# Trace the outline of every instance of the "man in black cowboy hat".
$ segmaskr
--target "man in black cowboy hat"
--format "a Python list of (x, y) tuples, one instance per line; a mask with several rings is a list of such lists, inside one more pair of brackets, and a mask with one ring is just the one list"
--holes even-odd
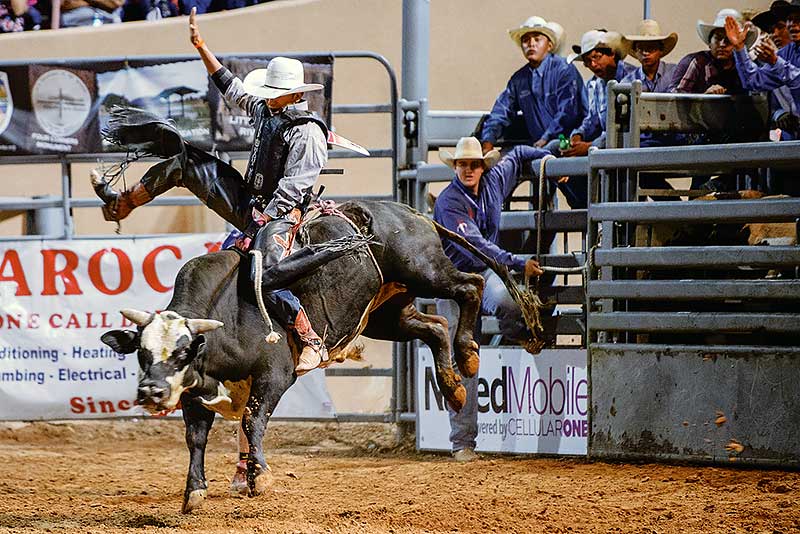
[(792, 41), (778, 51), (772, 42), (763, 41), (757, 49), (757, 56), (762, 62), (761, 66), (756, 65), (750, 58), (745, 49), (744, 35), (747, 28), (741, 28), (733, 21), (726, 22), (727, 39), (733, 43), (736, 67), (744, 87), (749, 90), (758, 91), (773, 90), (774, 103), (772, 117), (777, 127), (782, 129), (782, 139), (797, 139), (800, 134), (800, 0), (794, 0), (791, 4), (785, 2), (771, 15), (776, 18), (784, 17)]
[(788, 44), (791, 39), (786, 22), (785, 9), (791, 5), (787, 0), (775, 0), (768, 10), (757, 13), (751, 20), (759, 29), (768, 34), (770, 38), (775, 45), (779, 49)]

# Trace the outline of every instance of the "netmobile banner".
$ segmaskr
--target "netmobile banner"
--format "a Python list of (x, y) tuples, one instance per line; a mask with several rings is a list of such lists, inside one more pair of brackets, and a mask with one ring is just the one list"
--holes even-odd
[[(486, 348), (481, 349), (478, 394), (478, 424), (477, 451), (585, 455), (587, 451), (588, 423), (588, 391), (586, 350), (568, 349), (546, 350), (534, 357), (518, 347)], [(446, 403), (436, 385), (432, 354), (426, 346), (419, 350), (416, 372), (418, 447), (424, 450), (449, 450), (451, 446), (449, 440), (450, 426)]]

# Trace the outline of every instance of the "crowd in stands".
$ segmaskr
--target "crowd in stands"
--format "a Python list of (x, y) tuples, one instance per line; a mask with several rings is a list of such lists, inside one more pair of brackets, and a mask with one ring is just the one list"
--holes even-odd
[(51, 0), (0, 0), (0, 33), (5, 33), (64, 27), (94, 26), (132, 21), (154, 20), (181, 15), (188, 15), (194, 7), (199, 14), (235, 9), (266, 2), (271, 0), (61, 0), (57, 5), (53, 5)]
[[(687, 55), (675, 64), (665, 59), (679, 41), (677, 32), (665, 33), (655, 20), (642, 20), (636, 33), (626, 35), (605, 29), (592, 29), (583, 34), (580, 44), (572, 46), (573, 53), (565, 58), (556, 53), (563, 45), (564, 31), (560, 24), (534, 16), (508, 33), (528, 62), (513, 74), (478, 133), (484, 152), (489, 152), (521, 112), (530, 144), (559, 157), (585, 156), (591, 147), (604, 148), (606, 143), (607, 83), (641, 81), (644, 92), (738, 95), (759, 92), (769, 92), (771, 104), (771, 137), (786, 140), (798, 139), (800, 132), (800, 0), (775, 0), (767, 11), (757, 13), (750, 22), (737, 10), (729, 8), (719, 10), (712, 22), (697, 21), (697, 34), (705, 49)], [(766, 128), (756, 139), (736, 131), (698, 137), (661, 134), (643, 134), (639, 144), (644, 147), (694, 143), (735, 142), (766, 140)], [(585, 180), (578, 183), (560, 182), (559, 187), (573, 208), (585, 208), (586, 201)], [(732, 180), (717, 178), (692, 185), (692, 189), (727, 190), (734, 185)], [(574, 65), (578, 60), (593, 73), (584, 85)], [(638, 59), (639, 67), (627, 62), (629, 54)]]

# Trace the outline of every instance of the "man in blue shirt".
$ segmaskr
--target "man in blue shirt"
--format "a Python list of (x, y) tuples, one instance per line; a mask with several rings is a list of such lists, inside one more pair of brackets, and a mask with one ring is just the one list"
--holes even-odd
[(736, 68), (744, 88), (751, 91), (775, 90), (784, 87), (788, 88), (789, 94), (782, 98), (778, 98), (778, 105), (772, 115), (775, 124), (787, 134), (784, 138), (796, 139), (800, 131), (800, 71), (800, 4), (788, 8), (786, 24), (792, 41), (778, 51), (770, 41), (762, 41), (756, 50), (757, 57), (764, 63), (760, 66), (756, 65), (749, 56), (746, 47), (746, 39), (749, 29), (748, 24), (743, 27), (738, 25), (736, 20), (730, 17), (726, 19), (725, 31), (728, 39), (734, 47), (734, 57)]
[(601, 30), (590, 30), (582, 36), (580, 47), (572, 47), (575, 53), (569, 60), (574, 61), (580, 58), (586, 67), (592, 71), (593, 76), (586, 84), (588, 96), (588, 112), (581, 125), (571, 132), (569, 149), (560, 154), (566, 157), (586, 156), (590, 146), (605, 148), (606, 132), (607, 100), (606, 86), (608, 81), (613, 80), (619, 81), (635, 70), (634, 66), (623, 61), (627, 53), (627, 45), (621, 35), (616, 32)]
[[(679, 37), (675, 32), (665, 35), (656, 20), (646, 19), (639, 23), (637, 34), (625, 36), (631, 52), (640, 61), (640, 66), (625, 76), (621, 82), (630, 83), (641, 80), (643, 92), (664, 93), (668, 92), (676, 65), (672, 63), (668, 63), (662, 59), (673, 50)], [(639, 147), (667, 146), (677, 144), (676, 136), (668, 134), (657, 134), (647, 132), (640, 134)], [(640, 183), (643, 187), (653, 189), (671, 189), (670, 185), (661, 175), (649, 173), (641, 173), (639, 177)], [(671, 200), (670, 197), (656, 196), (653, 200)]]
[(509, 30), (509, 35), (516, 45), (520, 47), (528, 63), (512, 75), (505, 90), (499, 95), (480, 133), (484, 152), (491, 150), (505, 129), (521, 109), (531, 145), (541, 148), (550, 141), (558, 138), (559, 134), (567, 134), (579, 124), (585, 112), (585, 98), (582, 79), (576, 68), (555, 54), (563, 40), (563, 28), (555, 22), (548, 22), (540, 17), (531, 17), (518, 28)]
[[(785, 140), (797, 139), (800, 135), (800, 57), (800, 3), (794, 2), (787, 11), (787, 25), (792, 42), (777, 51), (771, 41), (765, 40), (756, 49), (757, 57), (764, 63), (760, 66), (756, 65), (748, 55), (745, 44), (748, 28), (748, 24), (741, 28), (735, 19), (728, 17), (725, 23), (726, 34), (734, 49), (734, 57), (737, 71), (745, 88), (752, 91), (773, 90), (779, 104), (772, 114), (775, 125), (782, 130), (781, 138)], [(786, 171), (774, 170), (771, 177), (770, 192), (800, 197), (800, 184), (797, 180), (795, 170)]]
[(642, 81), (642, 92), (650, 92), (663, 93), (668, 92), (675, 65), (661, 60), (673, 50), (678, 40), (678, 36), (674, 31), (668, 35), (663, 34), (657, 21), (647, 19), (640, 22), (637, 35), (626, 35), (625, 39), (629, 44), (631, 52), (639, 61), (641, 65), (625, 76), (622, 81), (628, 83), (637, 80)]
[[(592, 30), (583, 34), (580, 46), (573, 46), (574, 54), (569, 58), (570, 62), (580, 59), (594, 74), (592, 78), (586, 82), (588, 111), (581, 124), (570, 133), (570, 148), (561, 151), (557, 141), (549, 143), (546, 148), (554, 155), (565, 157), (587, 156), (590, 146), (604, 148), (606, 136), (607, 96), (606, 89), (607, 81), (612, 80), (620, 81), (636, 68), (622, 60), (627, 55), (627, 46), (619, 33), (602, 30)], [(576, 177), (570, 177), (559, 180), (558, 187), (565, 196), (568, 203), (573, 209), (586, 209), (588, 200), (587, 181)]]
[[(545, 150), (528, 146), (516, 146), (500, 159), (499, 151), (492, 149), (484, 155), (479, 141), (473, 137), (466, 137), (459, 140), (454, 154), (439, 152), (442, 161), (455, 170), (455, 177), (437, 198), (434, 208), (434, 220), (451, 230), (465, 237), (468, 241), (487, 255), (512, 270), (524, 272), (526, 276), (537, 276), (543, 274), (536, 260), (507, 252), (498, 246), (501, 210), (505, 200), (516, 188), (521, 169), (532, 161), (548, 154)], [(520, 309), (510, 296), (501, 279), (480, 260), (454, 242), (443, 240), (444, 252), (459, 270), (481, 274), (485, 281), (481, 307), (482, 313), (497, 316), (502, 334), (528, 348), (531, 335), (526, 326)], [(478, 376), (461, 378), (467, 393), (464, 407), (457, 413), (450, 411), (451, 432), (450, 437), (454, 458), (459, 461), (469, 461), (478, 458), (474, 451), (477, 435), (477, 398)], [(437, 313), (447, 318), (452, 339), (458, 320), (458, 306), (451, 300), (437, 300)], [(480, 339), (481, 320), (476, 323), (475, 340)]]

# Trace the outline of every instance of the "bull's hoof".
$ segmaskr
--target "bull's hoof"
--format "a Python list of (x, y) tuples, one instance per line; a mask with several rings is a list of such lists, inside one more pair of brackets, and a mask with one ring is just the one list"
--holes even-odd
[(243, 497), (248, 494), (247, 471), (246, 462), (242, 461), (237, 464), (236, 471), (231, 481), (229, 488), (229, 494), (233, 497)]
[(182, 508), (182, 513), (187, 514), (198, 508), (202, 505), (206, 498), (207, 494), (207, 490), (203, 489), (191, 491), (185, 499)]
[(466, 401), (466, 391), (463, 385), (459, 384), (453, 393), (452, 397), (448, 397), (447, 401), (449, 405), (454, 411), (459, 412), (464, 405)]
[(473, 340), (470, 341), (457, 347), (456, 356), (457, 354), (456, 362), (461, 375), (467, 377), (473, 377), (478, 373), (479, 361), (478, 344)]
[(266, 467), (256, 466), (256, 471), (255, 476), (251, 484), (248, 484), (248, 497), (254, 497), (260, 495), (267, 491), (274, 483), (274, 478), (271, 469), (268, 465)]

